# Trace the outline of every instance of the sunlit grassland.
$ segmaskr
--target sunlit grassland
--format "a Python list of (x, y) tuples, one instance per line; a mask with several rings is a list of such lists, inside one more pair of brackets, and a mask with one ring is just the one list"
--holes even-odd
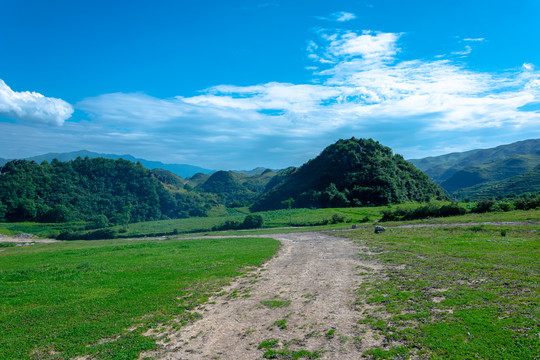
[(110, 240), (85, 242), (78, 241), (36, 245), (25, 247), (0, 247), (0, 359), (62, 359), (85, 355), (98, 359), (135, 359), (141, 351), (155, 348), (155, 339), (142, 335), (148, 328), (166, 324), (175, 328), (196, 315), (186, 312), (206, 300), (211, 294), (229, 282), (231, 278), (242, 274), (246, 268), (259, 266), (276, 252), (280, 243), (271, 239), (244, 239), (141, 241)]
[(357, 240), (370, 251), (360, 253), (361, 258), (375, 260), (385, 265), (385, 270), (378, 275), (368, 269), (359, 269), (359, 274), (364, 280), (358, 291), (357, 305), (360, 309), (367, 304), (373, 310), (362, 312), (359, 325), (363, 330), (369, 328), (385, 339), (386, 347), (372, 350), (367, 353), (377, 359), (388, 358), (465, 359), (540, 359), (540, 308), (538, 283), (540, 279), (540, 223), (516, 226), (504, 225), (483, 226), (473, 225), (461, 227), (447, 226), (432, 228), (390, 228), (386, 232), (376, 235), (370, 230), (360, 230), (342, 234)]
[[(286, 209), (254, 213), (262, 215), (264, 221), (263, 230), (249, 231), (243, 233), (274, 233), (285, 227), (289, 231), (317, 230), (347, 228), (354, 224), (358, 226), (371, 226), (382, 217), (382, 210), (401, 208), (414, 208), (422, 205), (417, 203), (410, 203), (380, 207), (342, 208), (312, 209)], [(241, 222), (250, 213), (248, 208), (234, 208), (223, 210), (219, 216), (197, 217), (133, 223), (126, 226), (111, 226), (121, 238), (201, 233), (209, 233), (214, 226), (218, 226), (229, 220)], [(431, 218), (412, 221), (406, 223), (465, 223), (499, 221), (534, 222), (540, 219), (540, 210), (518, 210), (503, 212), (494, 212), (478, 214), (472, 213), (462, 216), (456, 216), (441, 218)], [(75, 229), (84, 229), (85, 222), (76, 223), (51, 224), (33, 223), (0, 223), (0, 234), (12, 236), (21, 233), (30, 233), (44, 238), (51, 237), (52, 234)], [(397, 226), (404, 222), (384, 222), (383, 226)], [(334, 215), (342, 220), (338, 223), (333, 223)], [(473, 204), (461, 204), (470, 208)], [(235, 233), (230, 231), (221, 233)], [(435, 202), (441, 204), (444, 202)]]

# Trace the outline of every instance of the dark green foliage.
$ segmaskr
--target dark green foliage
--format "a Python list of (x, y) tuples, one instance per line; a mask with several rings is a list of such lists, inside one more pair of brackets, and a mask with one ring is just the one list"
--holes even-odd
[(457, 203), (453, 203), (444, 205), (437, 205), (429, 202), (428, 204), (414, 208), (403, 208), (399, 207), (394, 210), (388, 209), (382, 211), (382, 215), (381, 221), (391, 221), (410, 220), (430, 218), (445, 217), (463, 215), (468, 211)]
[(218, 171), (210, 176), (207, 180), (196, 187), (196, 190), (204, 192), (218, 195), (226, 206), (231, 207), (242, 207), (251, 205), (256, 198), (265, 190), (266, 185), (276, 174), (272, 171), (266, 171), (260, 175), (248, 176), (230, 171)]
[(246, 229), (251, 229), (262, 228), (264, 221), (263, 217), (261, 215), (256, 214), (252, 215), (247, 215), (243, 222), (242, 227)]
[(5, 217), (7, 212), (7, 206), (5, 205), (0, 201), (0, 222), (1, 222), (5, 221)]
[(114, 230), (109, 228), (107, 229), (100, 229), (89, 232), (71, 232), (69, 231), (60, 233), (57, 238), (59, 240), (94, 240), (111, 239), (115, 239), (117, 236), (117, 232)]
[(446, 198), (442, 190), (423, 173), (405, 160), (401, 155), (394, 155), (390, 149), (371, 139), (358, 139), (352, 138), (348, 140), (341, 140), (325, 149), (319, 156), (309, 161), (300, 168), (290, 168), (274, 177), (267, 185), (267, 190), (251, 209), (257, 211), (283, 208), (282, 202), (290, 198), (294, 198), (296, 207), (339, 207), (384, 205), (390, 203), (400, 203), (410, 201), (427, 201), (433, 198), (442, 199)]
[(477, 202), (477, 203), (474, 209), (473, 208), (473, 212), (482, 213), (492, 211), (493, 208), (495, 204), (495, 200), (493, 199), (482, 199)]
[(262, 228), (263, 224), (264, 224), (264, 220), (262, 216), (258, 214), (254, 214), (252, 215), (248, 215), (244, 218), (243, 222), (236, 220), (227, 220), (223, 223), (219, 225), (212, 227), (212, 231), (234, 230), (245, 229), (253, 229)]
[(517, 142), (488, 149), (478, 149), (465, 152), (449, 154), (421, 159), (414, 159), (408, 160), (420, 169), (425, 172), (435, 181), (440, 183), (448, 179), (462, 169), (467, 167), (495, 162), (517, 155), (538, 154), (540, 147), (540, 139), (531, 139)]
[(474, 198), (493, 197), (506, 196), (514, 194), (522, 194), (540, 191), (540, 164), (531, 170), (504, 180), (484, 182), (474, 186), (458, 190), (453, 193), (455, 197), (460, 198), (469, 197)]
[(78, 158), (67, 163), (54, 160), (50, 163), (43, 162), (40, 166), (33, 161), (19, 160), (11, 161), (0, 169), (0, 204), (4, 204), (5, 208), (3, 217), (0, 205), (0, 219), (4, 218), (8, 221), (26, 221), (63, 222), (73, 220), (95, 220), (95, 216), (102, 215), (114, 222), (124, 224), (131, 222), (176, 218), (185, 210), (192, 216), (204, 216), (209, 207), (209, 197), (194, 193), (178, 192), (172, 193), (165, 188), (150, 170), (126, 160), (113, 160), (101, 158)]
[(535, 196), (537, 197), (528, 197), (520, 198), (515, 200), (515, 208), (519, 210), (525, 210), (536, 209), (540, 208), (540, 195)]

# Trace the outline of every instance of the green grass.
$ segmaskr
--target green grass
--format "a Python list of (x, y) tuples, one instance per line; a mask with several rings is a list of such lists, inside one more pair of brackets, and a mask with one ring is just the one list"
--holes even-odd
[(263, 357), (269, 359), (316, 359), (321, 356), (321, 352), (316, 350), (312, 352), (303, 349), (297, 350), (293, 350), (289, 348), (295, 341), (288, 343), (286, 342), (281, 345), (278, 339), (269, 339), (260, 343), (258, 347), (260, 349), (266, 350)]
[[(370, 328), (388, 341), (403, 344), (394, 348), (374, 349), (365, 354), (380, 359), (408, 356), (436, 359), (540, 359), (539, 319), (540, 315), (538, 283), (540, 279), (540, 225), (532, 224), (525, 226), (478, 226), (402, 229), (388, 229), (385, 233), (374, 235), (372, 231), (360, 230), (346, 234), (369, 247), (374, 255), (360, 254), (362, 258), (373, 259), (388, 266), (384, 278), (374, 279), (368, 275), (358, 290), (357, 305), (361, 308), (364, 303), (380, 308), (365, 315), (359, 324)], [(505, 236), (500, 235), (505, 229)]]
[(238, 239), (206, 240), (131, 241), (126, 240), (38, 244), (27, 248), (17, 247), (2, 248), (0, 255), (0, 359), (62, 359), (85, 355), (98, 359), (136, 359), (141, 351), (155, 348), (155, 339), (141, 335), (148, 329), (164, 324), (176, 327), (201, 315), (189, 312), (234, 277), (242, 273), (246, 267), (258, 266), (275, 253), (280, 244), (274, 239)]
[(287, 307), (291, 304), (291, 300), (264, 300), (260, 302), (262, 303), (261, 304), (267, 307), (272, 309), (274, 308)]
[(86, 224), (85, 222), (59, 223), (58, 224), (44, 223), (23, 222), (17, 223), (0, 223), (0, 234), (9, 236), (13, 236), (17, 235), (21, 233), (29, 233), (44, 238), (51, 237), (52, 234), (57, 234), (61, 232), (71, 230), (75, 228), (84, 228)]

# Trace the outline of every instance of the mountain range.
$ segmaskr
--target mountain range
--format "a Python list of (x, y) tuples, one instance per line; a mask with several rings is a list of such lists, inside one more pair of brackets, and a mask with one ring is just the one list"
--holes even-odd
[(476, 198), (517, 194), (540, 191), (540, 172), (538, 168), (540, 164), (540, 139), (530, 139), (487, 149), (478, 149), (465, 152), (448, 154), (439, 156), (420, 159), (411, 159), (410, 162), (423, 171), (435, 182), (439, 184), (455, 198)]
[[(469, 198), (473, 199), (481, 197), (515, 194), (526, 192), (540, 191), (540, 179), (538, 166), (540, 166), (540, 139), (530, 139), (487, 149), (478, 149), (418, 159), (408, 159), (411, 163), (428, 175), (431, 180), (438, 184), (454, 198)], [(239, 196), (242, 202), (249, 203), (264, 192), (264, 187), (274, 187), (299, 168), (294, 167), (280, 171), (259, 167), (252, 170), (218, 171), (216, 176), (212, 178), (216, 171), (188, 164), (169, 164), (137, 158), (127, 154), (123, 155), (98, 153), (85, 150), (65, 153), (51, 153), (30, 157), (25, 159), (40, 163), (45, 160), (50, 162), (54, 159), (65, 161), (73, 160), (79, 157), (117, 159), (121, 158), (135, 163), (139, 162), (148, 169), (163, 169), (182, 177), (174, 181), (191, 188), (220, 195), (229, 202), (235, 202), (231, 199)], [(0, 167), (10, 160), (0, 158)]]
[[(140, 162), (145, 167), (149, 169), (165, 169), (184, 178), (192, 176), (197, 173), (209, 174), (216, 171), (200, 167), (186, 164), (168, 164), (157, 161), (152, 161), (134, 157), (127, 154), (122, 155), (98, 153), (85, 150), (83, 150), (65, 153), (47, 153), (47, 154), (24, 158), (24, 160), (34, 161), (39, 164), (43, 161), (51, 162), (54, 158), (60, 161), (67, 161), (74, 160), (78, 157), (85, 158), (85, 157), (94, 158), (100, 157), (110, 159), (119, 159), (121, 158), (135, 163)], [(0, 158), (0, 166), (4, 165), (10, 160), (6, 159)]]

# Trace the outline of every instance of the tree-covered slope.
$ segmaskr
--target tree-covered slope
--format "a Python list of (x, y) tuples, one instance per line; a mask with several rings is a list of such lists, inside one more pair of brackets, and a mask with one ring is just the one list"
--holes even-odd
[(477, 199), (495, 197), (500, 196), (517, 195), (529, 193), (535, 193), (540, 192), (540, 164), (532, 169), (522, 174), (517, 175), (507, 179), (496, 181), (490, 181), (457, 190), (451, 194), (459, 199)]
[(440, 183), (451, 177), (460, 170), (472, 166), (485, 164), (502, 160), (517, 155), (537, 154), (540, 149), (540, 139), (528, 139), (530, 140), (519, 141), (514, 143), (502, 145), (493, 148), (485, 149), (478, 149), (465, 152), (448, 154), (420, 159), (410, 159), (409, 161), (430, 176), (433, 181)]
[(497, 161), (485, 164), (470, 166), (458, 171), (449, 178), (441, 183), (441, 186), (449, 192), (453, 192), (459, 189), (471, 187), (482, 183), (507, 179), (525, 173), (540, 164), (540, 154), (533, 154), (529, 155), (516, 155)]
[(56, 160), (39, 164), (32, 161), (22, 160), (12, 161), (0, 168), (0, 220), (5, 219), (9, 221), (44, 221), (51, 222), (71, 220), (87, 220), (99, 215), (105, 216), (112, 222), (131, 222), (181, 217), (189, 215), (204, 215), (209, 206), (207, 198), (200, 194), (174, 193), (168, 191), (152, 172), (141, 165), (122, 159), (116, 160), (101, 158), (79, 158), (64, 163)]
[(540, 165), (537, 165), (536, 167), (522, 174), (520, 174), (510, 178), (498, 181), (485, 182), (474, 186), (461, 189), (459, 189), (452, 194), (458, 198), (481, 198), (503, 196), (511, 195), (515, 194), (534, 193), (540, 192)]
[(268, 189), (253, 206), (253, 210), (264, 210), (282, 208), (288, 199), (293, 198), (295, 207), (335, 207), (377, 205), (410, 201), (424, 201), (434, 198), (445, 198), (443, 191), (435, 184), (429, 180), (428, 176), (398, 155), (394, 155), (391, 149), (371, 139), (358, 139), (352, 138), (348, 140), (341, 140), (327, 147), (320, 155), (298, 168), (289, 168), (281, 175), (276, 176), (269, 184), (274, 186)]
[(251, 205), (254, 201), (264, 189), (266, 184), (275, 174), (273, 171), (269, 170), (260, 175), (248, 176), (231, 171), (219, 171), (211, 175), (207, 180), (196, 187), (197, 191), (209, 193), (218, 195), (223, 201), (226, 206), (242, 206)]

